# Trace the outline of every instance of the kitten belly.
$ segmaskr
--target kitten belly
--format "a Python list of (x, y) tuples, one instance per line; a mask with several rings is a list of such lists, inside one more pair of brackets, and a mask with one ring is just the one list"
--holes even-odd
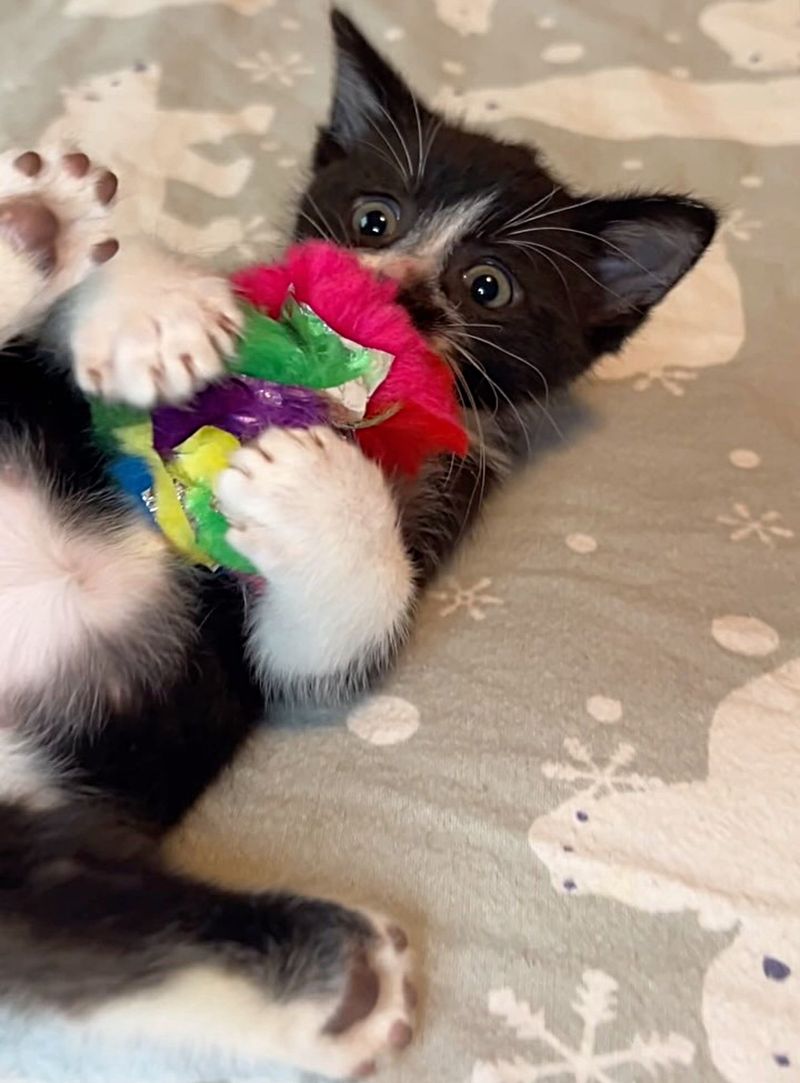
[[(56, 495), (57, 485), (31, 462), (24, 444), (15, 442), (0, 449), (0, 658), (0, 725), (12, 726), (48, 715), (50, 725), (88, 724), (110, 706), (123, 704), (144, 684), (157, 680), (171, 664), (185, 629), (174, 564), (161, 537), (135, 515), (118, 507), (107, 509), (76, 500), (68, 502)], [(176, 610), (173, 630), (163, 615)]]

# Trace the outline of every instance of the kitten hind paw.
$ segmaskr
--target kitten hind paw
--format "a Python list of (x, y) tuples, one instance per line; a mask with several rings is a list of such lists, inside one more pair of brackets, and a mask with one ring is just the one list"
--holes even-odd
[(52, 282), (48, 283), (48, 292), (63, 291), (75, 284), (95, 265), (107, 261), (117, 251), (118, 243), (108, 236), (106, 217), (117, 188), (117, 177), (106, 169), (95, 167), (85, 153), (75, 152), (45, 158), (36, 151), (27, 151), (0, 163), (0, 236), (17, 251), (30, 256), (39, 268)]
[(116, 190), (116, 177), (106, 170), (95, 168), (86, 155), (77, 152), (45, 158), (34, 150), (0, 159), (0, 281), (3, 287), (0, 302), (0, 342), (32, 327), (53, 301), (83, 279), (93, 267), (110, 259), (117, 252), (118, 244), (108, 233), (107, 210)]
[[(362, 911), (357, 914), (370, 931), (370, 935), (353, 943), (345, 962), (342, 988), (323, 1025), (294, 1028), (292, 1004), (286, 1006), (285, 1031), (299, 1037), (298, 1056), (288, 1055), (300, 1067), (342, 1080), (367, 1078), (405, 1049), (413, 1040), (417, 998), (413, 977), (413, 954), (406, 934), (399, 925), (384, 917)], [(298, 1022), (306, 1010), (298, 1001)]]

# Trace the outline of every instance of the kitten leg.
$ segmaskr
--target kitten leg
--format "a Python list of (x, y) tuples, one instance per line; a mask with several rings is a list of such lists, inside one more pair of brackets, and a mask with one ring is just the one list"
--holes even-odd
[(219, 477), (216, 490), (219, 505), (231, 524), (229, 541), (253, 562), (268, 582), (264, 593), (254, 606), (249, 645), (253, 660), (265, 679), (302, 692), (305, 686), (330, 695), (343, 685), (359, 684), (391, 655), (398, 641), (403, 638), (414, 591), (412, 569), (401, 538), (394, 499), (380, 468), (351, 444), (326, 427), (307, 430), (270, 429), (232, 457), (230, 468)]
[(388, 919), (328, 902), (280, 893), (238, 894), (202, 884), (164, 869), (149, 842), (79, 800), (48, 808), (12, 803), (0, 793), (0, 997), (11, 1010), (57, 1012), (90, 1043), (130, 1039), (143, 1044), (154, 1042), (217, 1078), (236, 1067), (255, 1070), (277, 1061), (340, 1079), (365, 1076), (411, 1041), (416, 995), (411, 981), (412, 955), (405, 933)]
[(36, 152), (30, 151), (20, 155), (7, 155), (0, 159), (0, 343), (32, 328), (55, 299), (82, 280), (96, 264), (106, 261), (116, 252), (117, 244), (108, 235), (106, 220), (108, 206), (116, 191), (116, 178), (109, 172), (95, 168), (85, 154), (73, 153), (45, 159)]

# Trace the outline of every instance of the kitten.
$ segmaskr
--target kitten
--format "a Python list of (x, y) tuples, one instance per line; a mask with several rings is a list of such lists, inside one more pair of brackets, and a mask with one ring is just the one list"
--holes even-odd
[[(299, 696), (332, 697), (365, 688), (385, 670), (406, 634), (416, 596), (474, 519), (487, 492), (519, 460), (550, 395), (583, 373), (601, 353), (616, 349), (699, 258), (716, 229), (714, 211), (690, 199), (668, 196), (602, 199), (573, 192), (552, 177), (531, 149), (467, 132), (430, 112), (342, 14), (333, 14), (338, 68), (331, 115), (316, 144), (311, 182), (299, 208), (296, 236), (328, 235), (393, 279), (414, 321), (453, 367), (474, 434), (466, 462), (436, 461), (413, 483), (388, 480), (355, 447), (324, 428), (301, 434), (272, 430), (238, 453), (218, 483), (217, 499), (232, 524), (231, 540), (267, 577), (268, 591), (252, 598), (234, 581), (182, 566), (108, 483), (104, 461), (87, 437), (87, 406), (79, 388), (142, 406), (183, 399), (219, 373), (237, 327), (238, 314), (225, 283), (144, 244), (129, 244), (56, 307), (42, 336), (49, 348), (18, 340), (0, 369), (0, 610), (5, 629), (0, 653), (0, 958), (0, 994), (10, 1008), (64, 1011), (91, 1034), (147, 1034), (206, 1057), (208, 1075), (228, 1057), (256, 1066), (274, 1059), (339, 1078), (364, 1075), (411, 1040), (415, 997), (406, 934), (386, 917), (274, 891), (243, 896), (171, 873), (159, 860), (158, 839), (216, 778), (276, 701)], [(0, 262), (3, 275), (64, 273), (73, 253), (59, 241), (74, 225), (52, 195), (60, 165), (40, 161), (0, 199)], [(62, 232), (45, 240), (24, 224), (21, 207), (32, 203), (46, 215), (59, 205)], [(75, 184), (98, 183), (87, 159)], [(69, 357), (62, 372), (52, 367), (52, 350)]]

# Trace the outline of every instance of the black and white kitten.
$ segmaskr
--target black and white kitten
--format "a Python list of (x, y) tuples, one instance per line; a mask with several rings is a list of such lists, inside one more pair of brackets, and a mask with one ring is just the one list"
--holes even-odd
[[(417, 593), (460, 539), (492, 485), (520, 458), (528, 429), (552, 393), (580, 375), (605, 351), (616, 349), (698, 259), (715, 232), (715, 214), (702, 203), (671, 196), (602, 199), (571, 191), (552, 177), (531, 149), (465, 131), (428, 111), (345, 17), (333, 15), (338, 72), (330, 121), (318, 138), (310, 186), (300, 205), (297, 236), (327, 235), (358, 251), (365, 262), (399, 280), (403, 304), (455, 370), (474, 434), (466, 463), (436, 462), (413, 484), (390, 481), (351, 444), (327, 430), (269, 432), (237, 454), (216, 490), (235, 544), (264, 573), (269, 589), (249, 598), (234, 581), (181, 567), (158, 536), (114, 493), (101, 455), (87, 437), (87, 406), (78, 388), (138, 405), (181, 400), (221, 372), (239, 321), (226, 283), (143, 243), (130, 244), (87, 276), (88, 266), (109, 256), (101, 212), (114, 184), (79, 153), (45, 161), (31, 152), (0, 170), (0, 333), (7, 342), (80, 277), (86, 282), (53, 310), (40, 342), (15, 338), (0, 363), (0, 996), (11, 1010), (62, 1012), (89, 1034), (145, 1035), (186, 1050), (212, 1074), (227, 1058), (254, 1066), (275, 1059), (340, 1078), (363, 1075), (411, 1040), (414, 1000), (406, 935), (388, 919), (323, 901), (281, 893), (239, 894), (169, 872), (159, 858), (158, 841), (220, 773), (275, 701), (301, 695), (330, 696), (363, 688), (382, 673), (405, 635)], [(71, 359), (60, 371), (52, 362), (53, 350)]]

